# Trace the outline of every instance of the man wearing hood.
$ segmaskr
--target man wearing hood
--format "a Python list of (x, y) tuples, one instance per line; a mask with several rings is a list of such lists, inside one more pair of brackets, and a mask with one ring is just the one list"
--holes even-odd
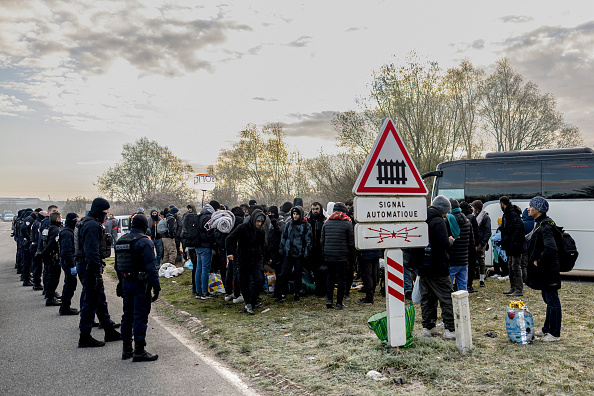
[(161, 259), (163, 256), (163, 247), (162, 238), (159, 234), (157, 230), (157, 226), (161, 218), (159, 214), (157, 209), (153, 209), (150, 211), (150, 215), (148, 219), (148, 229), (150, 232), (150, 238), (155, 246), (157, 264), (161, 264)]
[(326, 289), (327, 271), (324, 265), (323, 255), (321, 243), (321, 238), (322, 228), (326, 219), (326, 217), (323, 212), (321, 203), (315, 202), (311, 204), (311, 209), (307, 216), (307, 220), (310, 226), (312, 234), (312, 248), (307, 265), (308, 269), (314, 274), (314, 281), (316, 286), (315, 295), (321, 297), (326, 295)]
[(64, 281), (62, 293), (62, 301), (59, 313), (61, 315), (75, 315), (79, 314), (79, 310), (71, 308), (71, 301), (76, 289), (77, 283), (77, 271), (74, 256), (74, 229), (78, 220), (78, 215), (75, 213), (68, 213), (66, 217), (65, 225), (60, 231), (59, 235), (60, 253), (60, 263), (61, 267), (64, 272)]
[[(77, 271), (82, 285), (80, 323), (79, 322), (80, 336), (78, 346), (82, 348), (89, 347), (102, 347), (107, 342), (121, 340), (120, 333), (115, 330), (108, 311), (104, 289), (103, 278), (103, 259), (106, 255), (105, 236), (106, 231), (102, 225), (110, 207), (109, 202), (102, 198), (94, 198), (88, 215), (81, 220), (81, 225), (75, 229), (75, 253), (77, 257)], [(104, 342), (99, 341), (91, 336), (91, 332), (96, 314), (105, 332)]]
[[(151, 240), (144, 234), (148, 228), (147, 218), (142, 214), (136, 214), (132, 219), (130, 232), (122, 237), (115, 246), (115, 262), (114, 266), (120, 282), (117, 289), (119, 294), (123, 299), (123, 314), (121, 324), (121, 328), (123, 344), (122, 353), (122, 361), (133, 357), (133, 362), (148, 361), (154, 361), (158, 359), (158, 355), (149, 353), (145, 350), (147, 325), (152, 302), (156, 301), (161, 289), (158, 275), (156, 258), (154, 252), (154, 246)], [(134, 340), (134, 352), (132, 348), (132, 336)], [(153, 294), (151, 298), (151, 289)]]
[[(244, 302), (243, 296), (241, 295), (239, 266), (236, 259), (234, 260), (227, 259), (227, 267), (224, 285), (226, 294), (225, 301), (233, 301), (233, 303), (240, 303)], [(244, 217), (244, 213), (241, 207), (237, 206), (231, 209), (232, 214), (235, 216), (235, 222), (232, 230), (230, 234), (241, 224), (243, 223)], [(226, 247), (226, 241), (227, 237), (225, 240), (225, 249)], [(227, 250), (226, 253), (228, 255)]]
[(167, 232), (162, 235), (163, 247), (164, 250), (163, 255), (163, 262), (168, 263), (175, 264), (177, 256), (175, 241), (176, 236), (177, 224), (176, 216), (179, 211), (179, 209), (174, 206), (168, 210), (165, 217), (167, 224)]
[[(347, 214), (347, 209), (344, 203), (338, 202), (333, 205), (333, 212), (326, 221), (322, 229), (321, 243), (326, 265), (328, 269), (327, 288), (327, 300), (326, 305), (329, 309), (333, 308), (341, 310), (347, 307), (342, 303), (345, 293), (349, 257), (354, 256), (354, 229), (350, 218)], [(333, 305), (334, 286), (338, 279), (338, 284), (336, 306)]]
[(276, 281), (278, 286), (280, 295), (274, 300), (278, 302), (284, 301), (288, 292), (288, 283), (293, 272), (294, 276), (294, 301), (300, 301), (299, 294), (302, 283), (302, 273), (304, 261), (308, 259), (312, 247), (311, 230), (309, 224), (304, 216), (304, 209), (300, 206), (294, 206), (290, 211), (292, 221), (286, 225), (282, 233), (279, 249), (279, 254), (284, 257), (280, 279)]
[(264, 281), (264, 275), (263, 268), (265, 255), (267, 256), (265, 241), (265, 235), (266, 231), (263, 226), (266, 219), (265, 214), (257, 208), (250, 217), (249, 221), (241, 224), (227, 237), (226, 242), (227, 259), (235, 261), (239, 265), (240, 273), (241, 292), (246, 303), (245, 309), (241, 311), (254, 315), (254, 309), (259, 307), (257, 301), (260, 292), (261, 292)]
[(444, 336), (445, 340), (455, 340), (455, 327), (451, 294), (453, 290), (450, 278), (448, 250), (454, 242), (454, 238), (448, 235), (448, 231), (444, 219), (451, 210), (451, 204), (447, 197), (440, 195), (433, 200), (431, 205), (427, 210), (427, 216), (426, 223), (428, 224), (429, 244), (425, 249), (425, 256), (422, 264), (419, 269), (420, 283), (423, 336), (428, 337), (439, 335), (439, 331), (436, 327), (437, 313), (437, 307), (439, 302), (445, 327)]
[(453, 284), (455, 280), (457, 290), (467, 290), (468, 270), (468, 262), (470, 249), (474, 250), (474, 236), (471, 223), (462, 212), (458, 201), (450, 197), (451, 211), (447, 216), (447, 224), (450, 234), (454, 237), (455, 241), (449, 249), (450, 279)]

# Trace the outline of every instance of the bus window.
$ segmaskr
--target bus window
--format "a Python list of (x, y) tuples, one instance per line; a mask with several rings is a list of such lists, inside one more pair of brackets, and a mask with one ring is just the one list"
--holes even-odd
[(440, 170), (443, 171), (443, 177), (436, 177), (437, 194), (434, 195), (443, 195), (449, 198), (460, 200), (464, 199), (465, 168), (465, 163), (457, 164), (449, 166), (440, 167)]
[(594, 161), (590, 159), (573, 159), (571, 160), (552, 160), (543, 162), (543, 190), (545, 198), (556, 199), (594, 198)]
[(467, 202), (471, 202), (475, 199), (479, 199), (483, 201), (498, 200), (501, 196), (506, 195), (513, 199), (530, 199), (535, 196), (541, 195), (541, 166), (540, 161), (531, 163), (502, 161), (494, 162), (486, 162), (468, 163), (465, 189)]

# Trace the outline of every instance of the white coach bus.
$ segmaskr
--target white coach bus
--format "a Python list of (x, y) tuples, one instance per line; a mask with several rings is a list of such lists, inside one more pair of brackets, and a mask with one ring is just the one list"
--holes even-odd
[[(481, 200), (491, 219), (492, 233), (497, 230), (497, 219), (503, 215), (498, 202), (500, 196), (506, 195), (516, 205), (522, 209), (527, 208), (531, 198), (538, 195), (545, 197), (550, 204), (549, 215), (556, 223), (570, 233), (575, 240), (579, 254), (574, 270), (594, 270), (594, 151), (590, 148), (567, 149), (497, 152), (488, 153), (484, 159), (461, 160), (440, 163), (435, 171), (424, 174), (423, 178), (435, 176), (432, 197), (441, 195), (470, 203), (477, 199)], [(492, 249), (489, 250), (485, 259), (488, 266), (492, 263)]]

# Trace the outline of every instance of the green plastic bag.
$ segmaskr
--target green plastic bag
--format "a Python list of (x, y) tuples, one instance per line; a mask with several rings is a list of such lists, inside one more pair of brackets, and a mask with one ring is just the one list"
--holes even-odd
[[(375, 332), (375, 333), (381, 341), (387, 341), (388, 337), (387, 328), (387, 310), (373, 315), (367, 320), (367, 324), (370, 329)], [(406, 304), (405, 311), (406, 333), (406, 344), (402, 347), (408, 347), (413, 344), (413, 333), (415, 317), (415, 309), (413, 303), (409, 301)]]

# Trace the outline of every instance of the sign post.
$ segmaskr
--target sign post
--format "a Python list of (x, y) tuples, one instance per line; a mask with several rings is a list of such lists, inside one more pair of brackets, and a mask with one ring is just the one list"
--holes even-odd
[(359, 223), (355, 225), (355, 238), (356, 248), (360, 250), (371, 249), (385, 249), (386, 268), (385, 273), (388, 341), (391, 347), (406, 345), (406, 330), (402, 248), (415, 247), (425, 247), (428, 243), (428, 228), (426, 222), (426, 198), (418, 196), (429, 193), (418, 171), (393, 124), (392, 119), (385, 119), (381, 129), (352, 190), (356, 196), (354, 200), (354, 218)]
[(202, 190), (202, 207), (204, 207), (204, 200), (205, 192), (214, 190), (215, 186), (216, 186), (215, 177), (211, 175), (203, 174), (196, 174), (194, 177), (194, 185), (196, 189)]

